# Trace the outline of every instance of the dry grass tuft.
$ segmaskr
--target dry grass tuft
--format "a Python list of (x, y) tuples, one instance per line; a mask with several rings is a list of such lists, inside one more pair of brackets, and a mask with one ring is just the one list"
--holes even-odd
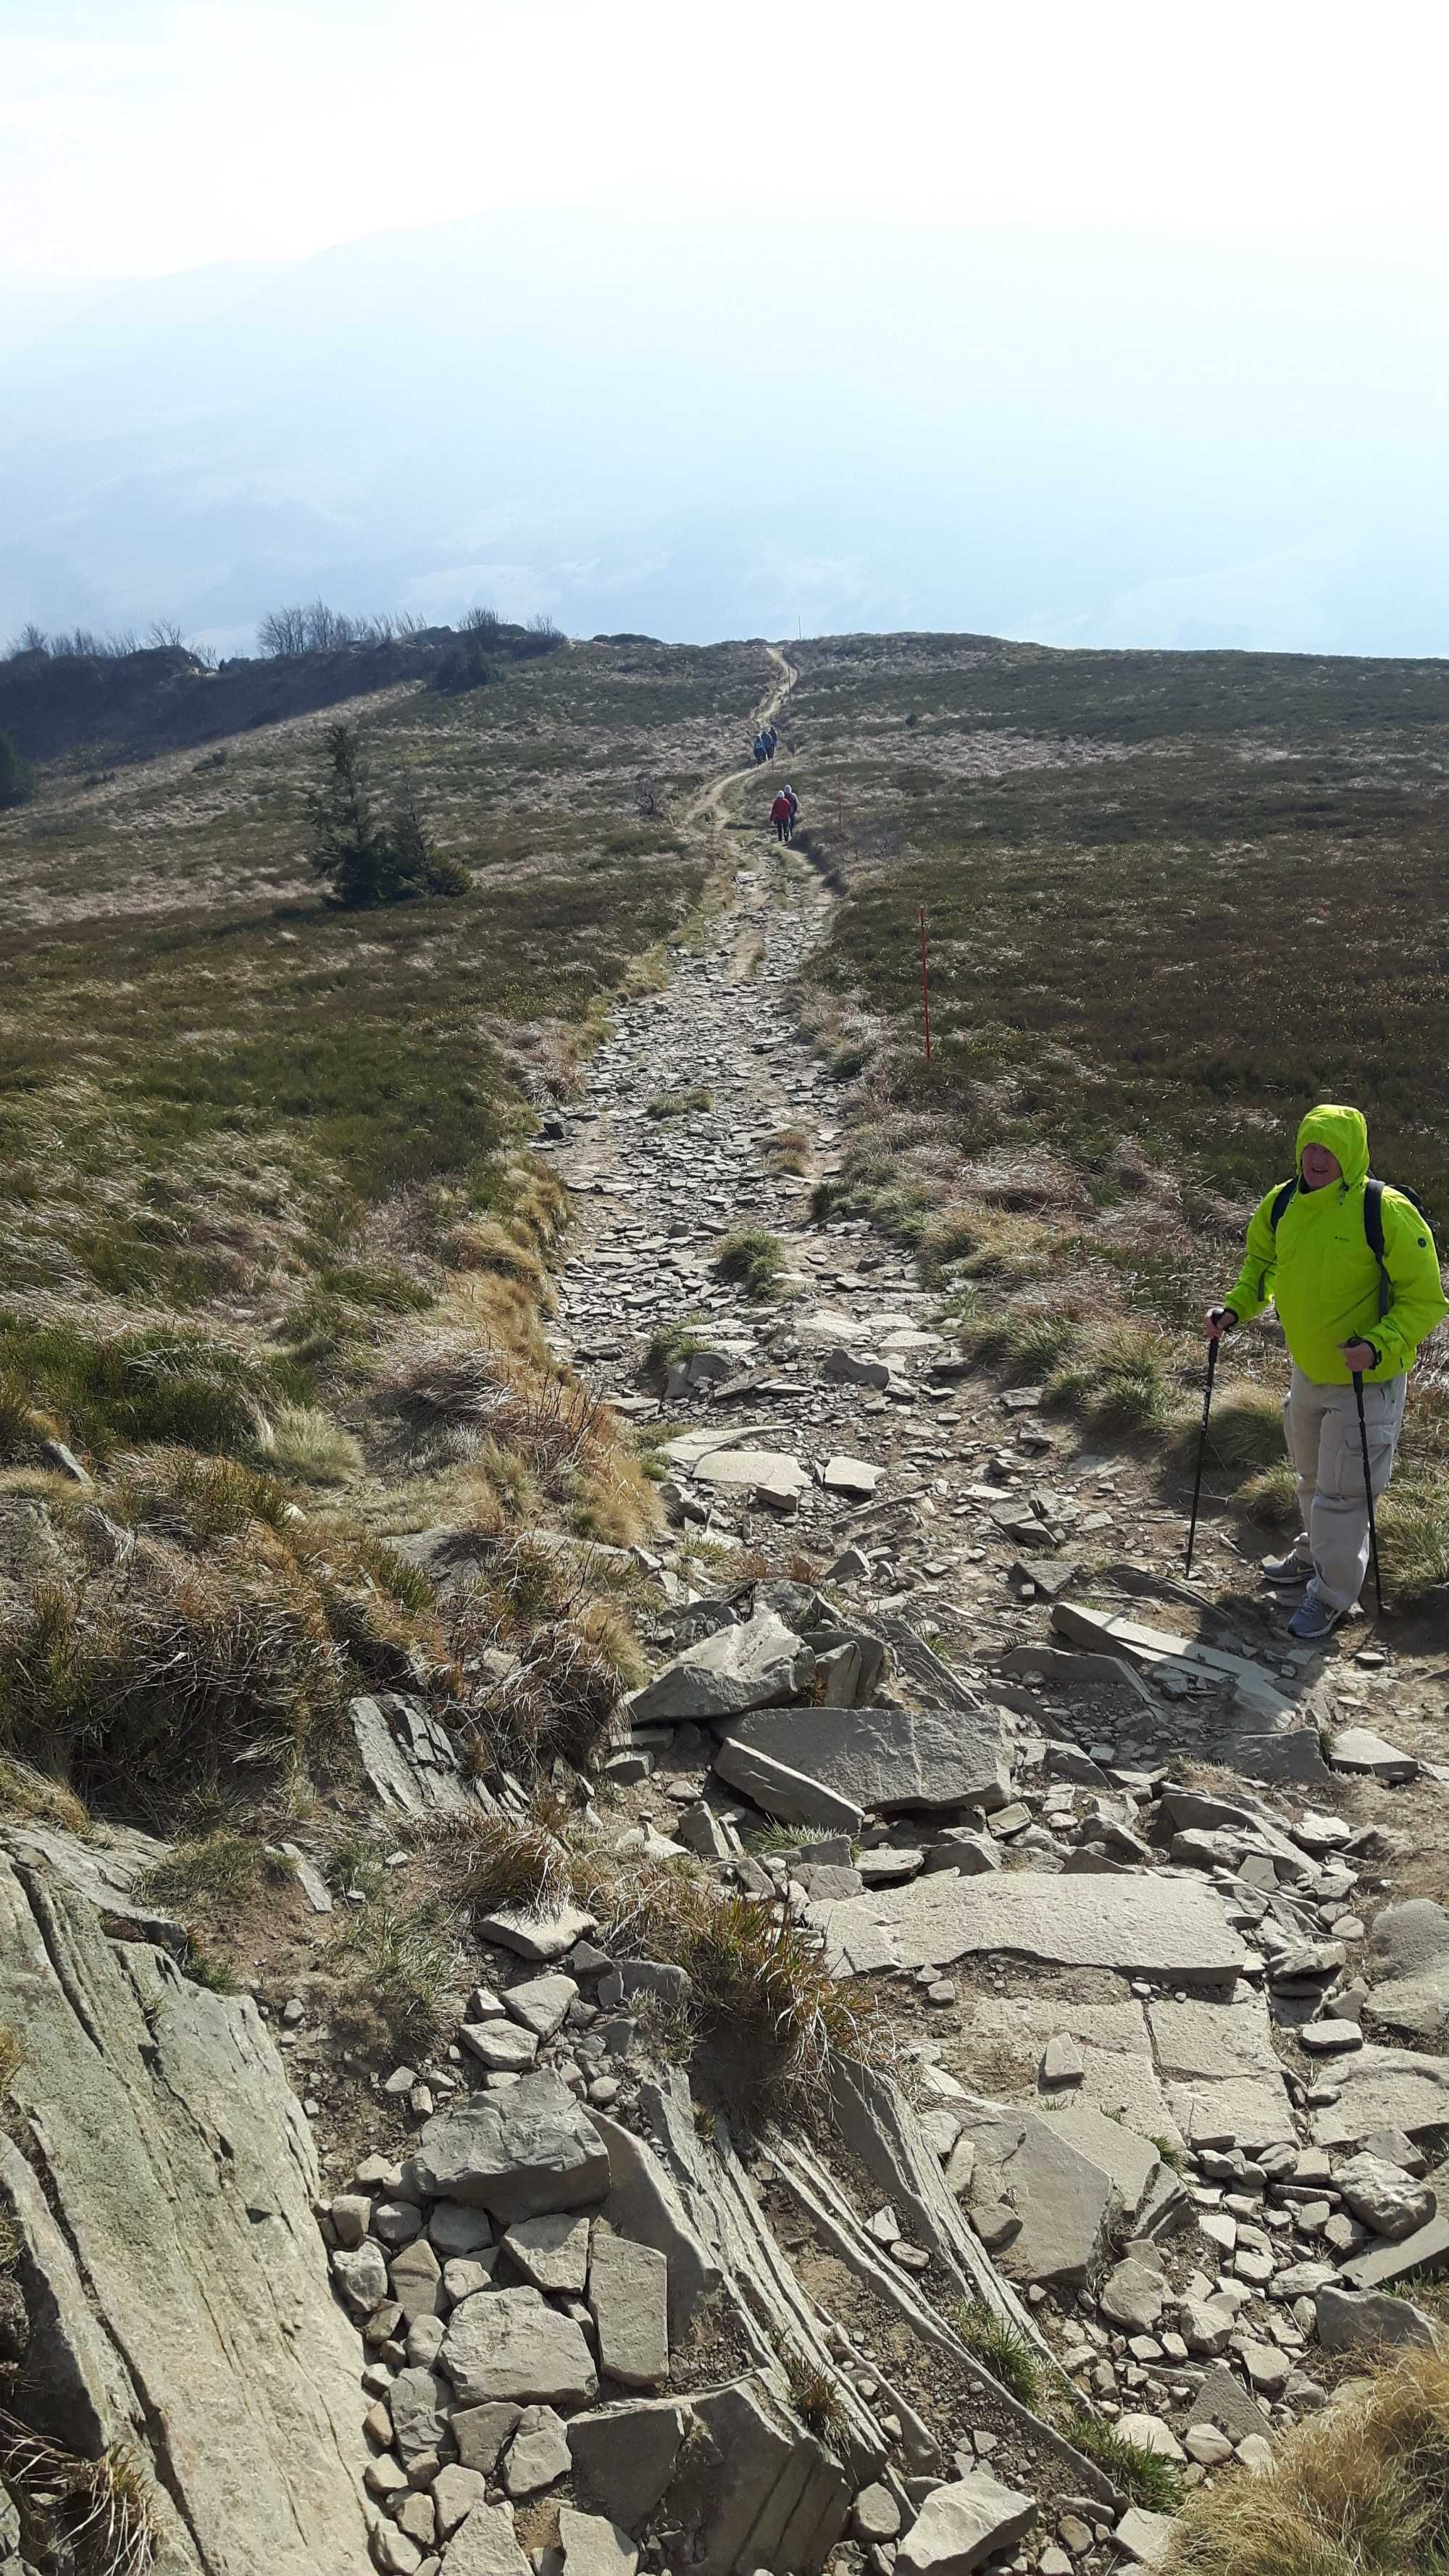
[(847, 2438), (849, 2417), (835, 2378), (819, 2367), (812, 2357), (789, 2345), (781, 2355), (792, 2407), (808, 2431), (830, 2449), (843, 2452)]
[(7, 2412), (0, 2411), (0, 2466), (7, 2485), (23, 2502), (28, 2515), (42, 2522), (70, 2576), (149, 2576), (158, 2546), (147, 2477), (135, 2453), (125, 2444), (112, 2444), (96, 2459), (84, 2458), (32, 2430)]
[(1210, 2491), (1189, 2499), (1168, 2552), (1163, 2576), (1409, 2576), (1409, 2570), (1429, 2576), (1449, 2560), (1449, 2359), (1416, 2349), (1380, 2371), (1362, 2401), (1333, 2407), (1283, 2439), (1262, 2476), (1239, 2470), (1216, 2477)]
[(321, 1408), (291, 1404), (277, 1409), (259, 1436), (259, 1445), (269, 1467), (279, 1475), (310, 1484), (335, 1486), (343, 1484), (362, 1469), (363, 1455), (360, 1443)]
[(444, 1666), (445, 1647), (426, 1579), (377, 1541), (338, 1522), (296, 1515), (272, 1480), (229, 1462), (166, 1449), (129, 1459), (108, 1500), (132, 1538), (99, 1568), (64, 1560), (33, 1585), (0, 1636), (0, 1743), (7, 1758), (167, 1831), (218, 1794), (327, 1773), (344, 1750), (346, 1700), (359, 1688), (415, 1684), (419, 1672)]
[(775, 1921), (769, 1906), (744, 1896), (720, 1897), (710, 1879), (677, 1864), (638, 1880), (592, 1886), (589, 1902), (607, 1920), (615, 1946), (686, 1969), (694, 1991), (688, 2014), (697, 2046), (706, 2049), (708, 2078), (730, 2109), (751, 2112), (795, 2106), (818, 2094), (836, 2057), (885, 2063), (893, 2051), (889, 2028), (873, 2003), (831, 1979), (819, 1951), (797, 1928)]
[(555, 1912), (574, 1895), (579, 1882), (579, 1857), (541, 1815), (526, 1821), (488, 1820), (469, 1830), (460, 1856), (459, 1897), (480, 1919), (504, 1908), (538, 1916)]

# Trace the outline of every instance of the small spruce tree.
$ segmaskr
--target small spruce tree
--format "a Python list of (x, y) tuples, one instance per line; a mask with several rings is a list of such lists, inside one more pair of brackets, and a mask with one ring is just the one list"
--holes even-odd
[(352, 728), (338, 723), (326, 731), (323, 782), (309, 794), (313, 866), (329, 883), (331, 900), (349, 909), (405, 901), (428, 895), (456, 895), (467, 891), (472, 879), (461, 863), (433, 849), (411, 796), (399, 808), (388, 826), (377, 823), (358, 737)]

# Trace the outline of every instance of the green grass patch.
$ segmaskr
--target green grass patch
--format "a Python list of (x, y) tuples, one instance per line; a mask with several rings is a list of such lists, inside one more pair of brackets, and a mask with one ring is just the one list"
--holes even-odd
[(760, 1225), (741, 1224), (718, 1245), (711, 1264), (720, 1278), (743, 1288), (751, 1299), (764, 1302), (777, 1294), (781, 1272), (786, 1267), (785, 1247), (778, 1236)]
[(994, 2313), (983, 2301), (956, 2304), (949, 2313), (949, 2321), (966, 2349), (1019, 2401), (1032, 2409), (1038, 2405), (1041, 2389), (1041, 2372), (1039, 2359), (1026, 2339)]
[(1175, 2464), (1131, 2441), (1086, 2409), (1074, 2407), (1059, 2420), (1059, 2430), (1083, 2455), (1096, 2463), (1127, 2495), (1131, 2502), (1149, 2511), (1170, 2514), (1176, 2510), (1184, 2490)]

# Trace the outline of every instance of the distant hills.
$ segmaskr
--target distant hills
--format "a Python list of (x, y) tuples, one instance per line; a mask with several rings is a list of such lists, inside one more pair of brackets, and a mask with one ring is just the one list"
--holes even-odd
[(546, 609), (571, 632), (644, 630), (692, 641), (744, 633), (967, 626), (1050, 641), (1422, 653), (1449, 647), (1449, 547), (1438, 467), (1449, 411), (1449, 332), (1438, 282), (1407, 273), (1093, 236), (927, 234), (878, 226), (706, 227), (568, 211), (490, 216), (354, 242), (290, 266), (232, 265), (58, 297), (48, 322), (29, 295), (0, 293), (8, 391), (1, 429), (0, 634), (25, 623), (144, 626), (159, 613), (226, 654), (246, 648), (265, 609), (319, 592), (345, 609), (406, 608), (439, 623), (482, 601), (517, 619)]

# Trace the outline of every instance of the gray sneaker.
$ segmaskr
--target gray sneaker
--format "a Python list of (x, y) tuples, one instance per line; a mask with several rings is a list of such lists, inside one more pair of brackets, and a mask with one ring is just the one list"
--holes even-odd
[(1260, 1567), (1260, 1581), (1274, 1587), (1302, 1587), (1306, 1585), (1313, 1571), (1312, 1564), (1300, 1558), (1295, 1550), (1279, 1559), (1262, 1560)]
[(1313, 1595), (1308, 1595), (1288, 1623), (1288, 1634), (1299, 1641), (1314, 1642), (1326, 1640), (1346, 1612), (1331, 1607)]

